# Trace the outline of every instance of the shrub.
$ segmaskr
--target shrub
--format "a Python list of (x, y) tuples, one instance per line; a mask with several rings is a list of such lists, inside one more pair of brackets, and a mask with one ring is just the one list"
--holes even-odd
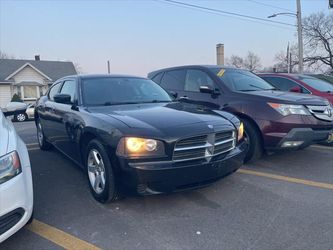
[(14, 94), (11, 100), (11, 102), (23, 102), (19, 95), (18, 94)]

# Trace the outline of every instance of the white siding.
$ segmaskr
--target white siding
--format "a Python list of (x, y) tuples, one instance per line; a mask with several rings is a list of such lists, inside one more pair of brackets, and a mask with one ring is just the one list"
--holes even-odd
[(10, 102), (11, 98), (11, 93), (10, 86), (0, 86), (0, 107), (4, 108), (6, 104)]
[(43, 84), (44, 82), (44, 77), (37, 72), (32, 68), (29, 66), (27, 66), (15, 75), (13, 77), (15, 83), (25, 82), (29, 82), (29, 81), (33, 82), (37, 82)]

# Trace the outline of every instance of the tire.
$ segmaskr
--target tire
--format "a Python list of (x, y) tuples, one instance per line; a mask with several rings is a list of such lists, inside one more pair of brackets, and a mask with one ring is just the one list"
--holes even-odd
[(245, 138), (248, 142), (249, 146), (248, 151), (245, 157), (244, 162), (244, 163), (248, 163), (253, 162), (261, 158), (263, 154), (263, 147), (260, 133), (257, 129), (250, 121), (246, 119), (242, 119), (242, 121), (244, 125), (244, 134)]
[(14, 120), (18, 122), (23, 122), (27, 120), (28, 118), (27, 114), (25, 113), (19, 113), (21, 114), (17, 114), (14, 116)]
[(37, 129), (37, 138), (40, 149), (44, 151), (50, 150), (52, 148), (52, 144), (47, 141), (47, 139), (44, 134), (42, 126), (39, 119), (38, 119), (36, 123)]
[(103, 203), (108, 203), (119, 199), (118, 185), (116, 183), (116, 179), (114, 171), (108, 154), (104, 146), (97, 140), (93, 138), (89, 143), (85, 151), (85, 166), (90, 190), (93, 196), (98, 202)]

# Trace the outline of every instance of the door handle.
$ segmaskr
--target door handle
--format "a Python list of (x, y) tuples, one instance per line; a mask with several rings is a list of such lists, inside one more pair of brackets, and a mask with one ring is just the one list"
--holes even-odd
[(189, 97), (187, 96), (182, 96), (178, 99), (189, 99)]

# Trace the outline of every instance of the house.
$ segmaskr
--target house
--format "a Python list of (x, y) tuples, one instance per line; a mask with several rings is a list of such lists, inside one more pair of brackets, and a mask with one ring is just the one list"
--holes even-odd
[(4, 107), (9, 101), (10, 103), (12, 97), (15, 93), (19, 95), (24, 102), (29, 103), (33, 102), (45, 93), (50, 85), (59, 78), (69, 75), (77, 74), (74, 66), (72, 62), (52, 61), (45, 61), (39, 60), (39, 56), (36, 56), (34, 60), (0, 59), (0, 107)]

